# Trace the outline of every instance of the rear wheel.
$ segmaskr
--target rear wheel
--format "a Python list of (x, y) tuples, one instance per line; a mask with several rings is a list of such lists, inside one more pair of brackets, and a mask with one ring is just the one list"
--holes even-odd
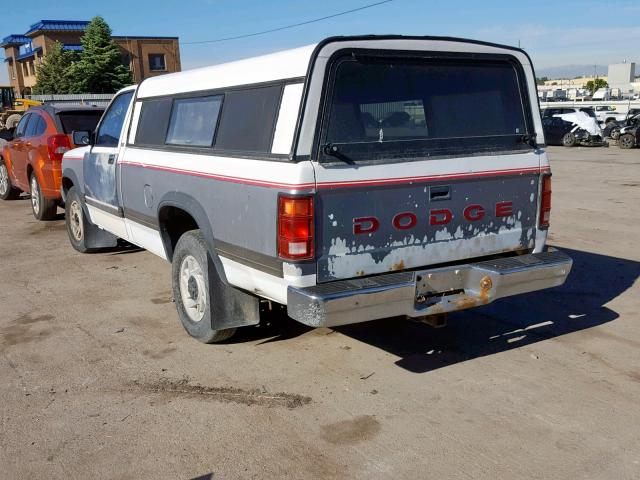
[(616, 127), (612, 128), (609, 135), (612, 140), (618, 140), (620, 136), (620, 129), (619, 127)]
[(83, 207), (79, 196), (76, 187), (73, 187), (67, 192), (65, 206), (65, 221), (70, 242), (74, 249), (82, 253), (87, 253), (91, 250), (86, 247), (85, 236), (85, 224), (87, 221), (84, 217)]
[(192, 230), (182, 235), (177, 243), (172, 263), (172, 282), (175, 301), (181, 323), (189, 335), (204, 343), (213, 343), (225, 341), (233, 336), (236, 331), (235, 328), (216, 330), (212, 328), (213, 323), (209, 276), (209, 268), (210, 260), (207, 246), (200, 230)]
[(563, 146), (568, 147), (572, 147), (576, 145), (577, 141), (575, 136), (573, 133), (569, 132), (563, 136), (562, 141)]
[(57, 204), (52, 200), (45, 198), (36, 175), (35, 173), (32, 173), (30, 181), (31, 193), (31, 199), (32, 211), (35, 218), (42, 221), (50, 220), (54, 218), (57, 212)]
[(4, 160), (5, 159), (0, 158), (0, 199), (5, 200), (12, 200), (17, 199), (20, 195), (21, 191), (18, 189), (13, 187), (10, 179), (8, 169)]
[(635, 145), (635, 136), (631, 134), (624, 134), (619, 137), (618, 143), (620, 148), (625, 149), (630, 149), (634, 147)]

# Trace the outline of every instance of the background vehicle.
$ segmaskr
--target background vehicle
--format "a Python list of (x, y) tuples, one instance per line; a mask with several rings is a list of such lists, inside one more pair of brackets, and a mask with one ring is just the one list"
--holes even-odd
[(592, 118), (597, 120), (597, 116), (593, 107), (573, 107), (563, 106), (561, 107), (551, 107), (545, 108), (542, 112), (542, 117), (549, 117), (557, 115), (561, 115), (579, 112), (583, 112)]
[[(573, 132), (575, 125), (571, 122), (562, 119), (558, 117), (544, 117), (542, 122), (544, 131), (545, 139), (547, 145), (560, 145), (570, 147), (574, 146), (579, 143), (578, 134)], [(581, 132), (579, 136), (584, 136)]]
[[(566, 107), (556, 108), (546, 108), (543, 113), (543, 127), (545, 130), (545, 139), (549, 145), (561, 145), (569, 147), (574, 146), (578, 144), (586, 146), (601, 146), (606, 145), (603, 139), (603, 132), (598, 123), (595, 112), (592, 107)], [(547, 138), (547, 131), (551, 137)], [(552, 120), (550, 119), (559, 119), (563, 121)]]
[(640, 108), (630, 108), (627, 113), (626, 118), (625, 116), (625, 121), (627, 121), (636, 116), (636, 115), (640, 115)]
[(593, 94), (592, 99), (594, 101), (610, 101), (611, 99), (611, 89), (607, 88), (600, 88)]
[(635, 147), (639, 145), (640, 137), (640, 114), (632, 118), (627, 122), (627, 125), (621, 128), (619, 133), (618, 144), (620, 148), (625, 149), (630, 149)]
[(17, 99), (14, 97), (13, 88), (9, 86), (0, 86), (0, 132), (4, 130), (12, 131), (17, 125), (24, 112), (30, 108), (30, 107), (42, 105), (42, 102), (21, 98)]
[(17, 198), (21, 191), (31, 194), (33, 215), (40, 220), (50, 219), (55, 215), (57, 207), (61, 202), (60, 186), (62, 157), (65, 152), (75, 147), (71, 139), (72, 131), (78, 129), (94, 129), (104, 109), (95, 107), (62, 107), (42, 106), (31, 108), (20, 120), (13, 139), (4, 145), (2, 150), (0, 170), (0, 198), (5, 199)]
[(618, 112), (613, 107), (609, 106), (595, 106), (595, 112), (598, 122), (603, 123), (608, 123), (616, 121), (624, 121), (626, 117), (626, 114)]
[(620, 131), (627, 123), (620, 121), (615, 121), (607, 123), (603, 127), (603, 138), (610, 138), (613, 140), (617, 140), (619, 137)]
[(605, 137), (609, 137), (614, 140), (619, 140), (622, 131), (627, 127), (636, 127), (640, 119), (640, 109), (631, 109), (630, 113), (627, 116), (624, 121), (611, 122), (606, 125), (603, 130), (603, 134)]

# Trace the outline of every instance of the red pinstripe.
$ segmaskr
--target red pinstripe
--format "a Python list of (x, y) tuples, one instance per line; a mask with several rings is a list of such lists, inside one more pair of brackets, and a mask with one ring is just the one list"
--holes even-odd
[(119, 164), (194, 176), (250, 185), (293, 190), (306, 190), (315, 188), (322, 189), (327, 189), (374, 186), (409, 184), (431, 181), (454, 180), (472, 178), (479, 178), (514, 175), (550, 173), (550, 167), (533, 167), (472, 172), (412, 177), (403, 177), (384, 179), (360, 180), (337, 182), (321, 182), (317, 184), (311, 183), (294, 184), (274, 182), (195, 171), (162, 166), (145, 164), (134, 162), (124, 161)]

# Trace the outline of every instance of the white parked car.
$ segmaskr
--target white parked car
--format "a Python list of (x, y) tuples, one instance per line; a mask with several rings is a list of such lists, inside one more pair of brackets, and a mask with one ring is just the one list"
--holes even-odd
[(607, 123), (618, 121), (624, 121), (627, 114), (621, 113), (611, 106), (595, 106), (595, 112), (598, 122), (606, 124)]

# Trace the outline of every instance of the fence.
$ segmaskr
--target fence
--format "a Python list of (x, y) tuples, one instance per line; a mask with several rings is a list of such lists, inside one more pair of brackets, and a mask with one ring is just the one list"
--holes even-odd
[(615, 109), (621, 113), (627, 113), (630, 108), (640, 108), (640, 101), (634, 100), (627, 100), (623, 101), (569, 101), (539, 102), (542, 109), (552, 107), (552, 108), (565, 107), (586, 107), (609, 106), (615, 107)]
[(61, 104), (71, 106), (93, 105), (106, 107), (115, 94), (53, 94), (51, 95), (25, 95), (26, 98), (42, 102), (46, 104)]

